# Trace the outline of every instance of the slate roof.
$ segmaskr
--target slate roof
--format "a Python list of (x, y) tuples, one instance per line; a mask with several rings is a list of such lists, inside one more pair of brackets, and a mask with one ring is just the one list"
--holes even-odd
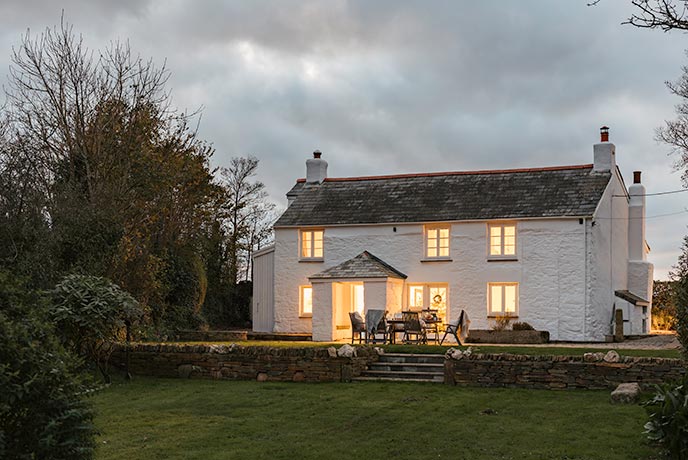
[(308, 279), (374, 278), (393, 278), (406, 279), (407, 276), (382, 260), (367, 251), (365, 251), (355, 257), (335, 266), (313, 275)]
[(320, 184), (307, 184), (301, 178), (287, 195), (297, 197), (276, 222), (274, 227), (313, 226), (374, 223), (406, 223), (544, 217), (587, 217), (593, 214), (611, 177), (611, 172), (592, 172), (593, 164), (547, 168), (492, 171), (455, 172), (348, 178), (329, 178)]

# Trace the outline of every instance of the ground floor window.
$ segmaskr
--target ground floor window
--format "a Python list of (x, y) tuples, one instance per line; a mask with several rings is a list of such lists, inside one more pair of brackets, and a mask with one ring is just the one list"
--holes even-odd
[(441, 320), (446, 321), (447, 317), (448, 297), (448, 285), (441, 283), (426, 283), (424, 284), (410, 284), (408, 287), (408, 309), (414, 311), (418, 311), (426, 309), (436, 310), (436, 314)]
[(518, 312), (518, 283), (488, 283), (488, 312), (489, 316), (517, 316)]
[(309, 285), (299, 286), (299, 315), (303, 317), (312, 317), (312, 286)]

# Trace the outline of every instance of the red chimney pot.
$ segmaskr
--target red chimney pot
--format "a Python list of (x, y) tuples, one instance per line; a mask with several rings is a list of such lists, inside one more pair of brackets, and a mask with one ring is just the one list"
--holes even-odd
[(605, 126), (602, 126), (600, 129), (600, 134), (601, 142), (608, 142), (609, 140), (609, 127)]
[(641, 171), (634, 171), (633, 174), (633, 183), (636, 184), (640, 184), (641, 182)]
[(322, 154), (320, 151), (317, 150), (313, 152), (313, 157), (316, 159), (320, 159), (320, 158)]

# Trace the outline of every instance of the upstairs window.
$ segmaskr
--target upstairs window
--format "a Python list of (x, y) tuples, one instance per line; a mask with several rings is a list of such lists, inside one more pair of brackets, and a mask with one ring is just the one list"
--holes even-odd
[(300, 259), (322, 259), (324, 251), (323, 241), (324, 231), (322, 230), (301, 230), (301, 240)]
[(425, 255), (427, 259), (438, 258), (448, 258), (449, 254), (450, 226), (426, 226), (426, 248)]
[(489, 255), (492, 257), (516, 257), (516, 223), (496, 223), (488, 225), (489, 239)]
[(518, 316), (518, 283), (488, 283), (488, 312), (489, 316)]

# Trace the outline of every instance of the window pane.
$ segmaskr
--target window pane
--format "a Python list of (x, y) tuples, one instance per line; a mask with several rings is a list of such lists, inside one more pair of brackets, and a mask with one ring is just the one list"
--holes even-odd
[(495, 244), (493, 243), (492, 242), (490, 249), (490, 254), (493, 255), (501, 255), (501, 247), (500, 243)]
[(504, 290), (505, 312), (514, 313), (516, 312), (516, 285), (505, 285)]
[(313, 251), (313, 257), (318, 258), (322, 258), (323, 256), (323, 248), (321, 247), (315, 247)]
[(504, 255), (515, 255), (515, 246), (511, 245), (512, 246), (509, 246), (505, 244), (504, 249)]
[(302, 313), (308, 313), (312, 314), (312, 287), (302, 287)]
[(507, 226), (504, 226), (504, 236), (507, 237), (511, 237), (515, 236), (515, 226), (511, 225)]
[(315, 242), (322, 242), (323, 238), (323, 231), (317, 231), (313, 232)]
[(302, 257), (310, 257), (311, 255), (312, 233), (310, 232), (305, 231), (303, 232), (302, 233)]
[(437, 230), (435, 229), (428, 229), (428, 234), (427, 232), (428, 239), (436, 239), (437, 237)]
[(490, 236), (494, 238), (494, 237), (501, 238), (501, 227), (497, 226), (491, 226), (490, 229)]
[(502, 313), (502, 286), (498, 285), (490, 285), (491, 295), (491, 312), (496, 313)]
[(437, 257), (437, 248), (433, 247), (428, 247), (427, 252), (427, 257)]
[(410, 286), (409, 291), (409, 307), (414, 307), (423, 308), (423, 293), (424, 289), (423, 286)]
[(441, 228), (443, 229), (440, 229), (440, 238), (448, 238), (449, 236), (449, 229), (445, 228)]
[(448, 257), (449, 255), (449, 251), (448, 247), (444, 247), (440, 248), (439, 256), (442, 257)]

